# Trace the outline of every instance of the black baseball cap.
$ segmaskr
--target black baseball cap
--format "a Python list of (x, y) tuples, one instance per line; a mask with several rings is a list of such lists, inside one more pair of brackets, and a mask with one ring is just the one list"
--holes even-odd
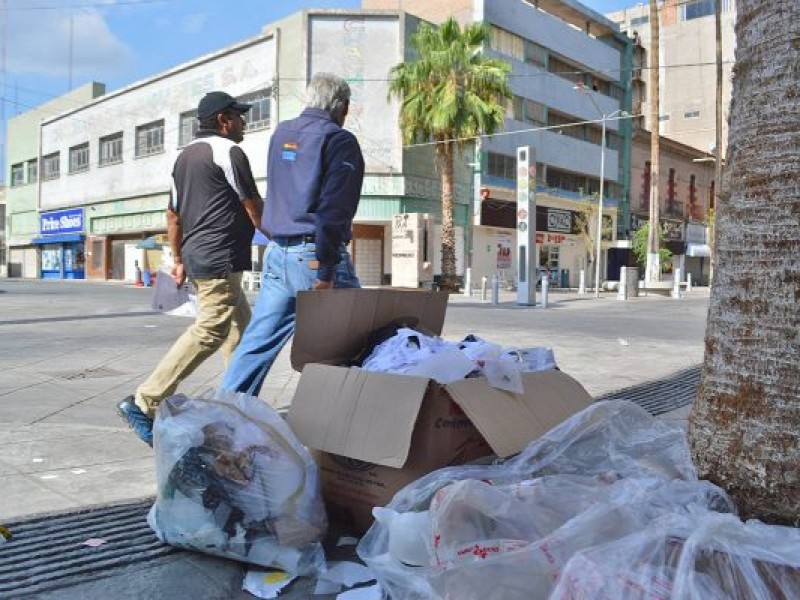
[(220, 91), (213, 91), (206, 94), (199, 102), (197, 111), (199, 119), (204, 119), (212, 116), (224, 110), (233, 110), (240, 113), (246, 113), (253, 105), (238, 102), (235, 98), (224, 92)]

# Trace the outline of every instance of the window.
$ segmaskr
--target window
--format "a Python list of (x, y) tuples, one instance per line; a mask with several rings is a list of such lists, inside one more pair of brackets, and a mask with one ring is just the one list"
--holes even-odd
[(251, 131), (266, 128), (270, 126), (271, 107), (271, 90), (270, 88), (242, 96), (238, 99), (243, 103), (252, 104), (252, 108), (246, 113), (245, 117), (247, 124), (246, 131)]
[(581, 69), (554, 56), (550, 55), (548, 62), (548, 70), (549, 72), (574, 82), (577, 78), (582, 79), (581, 74)]
[(179, 147), (183, 147), (193, 140), (199, 128), (199, 123), (196, 110), (192, 110), (181, 114), (179, 118)]
[(510, 180), (516, 179), (516, 158), (511, 156), (489, 152), (487, 158), (487, 175)]
[(491, 31), (491, 37), (490, 44), (491, 48), (499, 53), (515, 58), (521, 61), (525, 60), (525, 40), (521, 37), (499, 27), (492, 26)]
[(43, 180), (49, 180), (60, 177), (60, 154), (56, 152), (43, 157)]
[(137, 157), (150, 155), (164, 151), (164, 120), (160, 120), (143, 125), (136, 128), (136, 155)]
[(32, 159), (27, 162), (27, 171), (28, 183), (36, 183), (38, 180), (38, 160)]
[(695, 119), (700, 118), (700, 111), (698, 110), (691, 110), (684, 112), (684, 118), (687, 119)]
[(24, 163), (19, 163), (11, 166), (11, 174), (10, 183), (11, 187), (20, 186), (24, 184)]
[(691, 20), (713, 15), (715, 8), (715, 0), (694, 0), (680, 5), (680, 20), (683, 21)]
[(670, 115), (666, 114), (664, 115), (660, 115), (659, 118), (659, 122), (662, 122), (667, 121), (670, 119)]
[(636, 17), (631, 19), (630, 24), (631, 27), (637, 27), (643, 25), (649, 24), (649, 15), (641, 15), (643, 16)]
[(525, 62), (531, 64), (539, 66), (543, 68), (547, 68), (547, 50), (538, 44), (530, 41), (526, 41), (525, 46)]
[(69, 173), (71, 174), (86, 171), (89, 169), (89, 143), (84, 143), (70, 148), (69, 153)]
[(536, 126), (546, 126), (546, 109), (545, 105), (534, 101), (525, 99), (523, 103), (524, 107), (524, 120)]
[(123, 133), (119, 132), (112, 135), (100, 138), (99, 151), (99, 166), (119, 163), (122, 162), (123, 140)]

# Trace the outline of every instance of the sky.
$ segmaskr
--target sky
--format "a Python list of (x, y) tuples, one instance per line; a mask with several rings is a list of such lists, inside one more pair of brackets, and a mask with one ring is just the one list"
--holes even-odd
[[(6, 120), (87, 82), (98, 81), (106, 84), (106, 91), (110, 92), (205, 54), (218, 50), (259, 33), (264, 25), (305, 8), (359, 8), (361, 0), (0, 0), (0, 163), (3, 167), (0, 183), (6, 182), (9, 167), (6, 163)], [(638, 0), (584, 0), (584, 4), (601, 14), (635, 5)]]

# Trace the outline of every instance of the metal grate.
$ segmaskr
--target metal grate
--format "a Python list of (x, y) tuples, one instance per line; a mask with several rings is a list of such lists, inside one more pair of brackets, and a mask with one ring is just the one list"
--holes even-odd
[(664, 378), (615, 391), (605, 394), (595, 399), (596, 401), (607, 400), (627, 400), (639, 404), (654, 416), (660, 415), (691, 404), (695, 398), (700, 378), (700, 364), (672, 374)]
[[(92, 509), (59, 516), (53, 516), (6, 524), (13, 534), (12, 540), (0, 546), (0, 599), (10, 599), (57, 589), (111, 575), (133, 564), (138, 565), (180, 551), (159, 541), (146, 523), (146, 514), (152, 504), (150, 500), (137, 503)], [(106, 543), (94, 549), (82, 543), (91, 538), (102, 538)]]

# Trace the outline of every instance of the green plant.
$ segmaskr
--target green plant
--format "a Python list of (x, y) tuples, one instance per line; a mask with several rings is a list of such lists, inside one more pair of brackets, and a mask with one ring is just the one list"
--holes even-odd
[[(632, 250), (635, 257), (641, 268), (645, 267), (647, 260), (647, 249), (649, 230), (649, 223), (646, 223), (635, 231), (632, 240)], [(661, 268), (662, 272), (668, 272), (671, 268), (671, 260), (673, 253), (662, 245), (664, 240), (663, 232), (659, 232), (659, 253)]]

